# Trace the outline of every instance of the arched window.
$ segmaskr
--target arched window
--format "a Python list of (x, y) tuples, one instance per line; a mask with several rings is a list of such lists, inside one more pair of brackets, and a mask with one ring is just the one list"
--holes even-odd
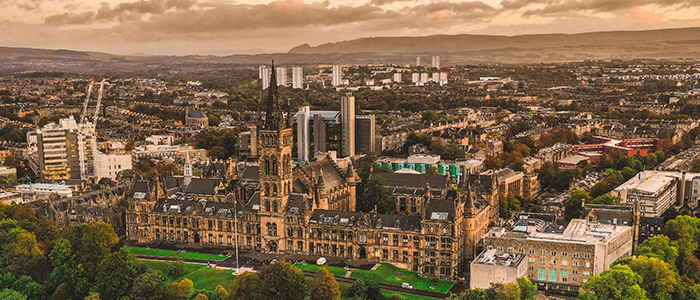
[(278, 191), (277, 184), (272, 184), (273, 190), (273, 195), (275, 195), (276, 196)]
[(277, 236), (277, 227), (276, 223), (272, 223), (272, 236)]
[(272, 175), (278, 175), (278, 166), (277, 161), (273, 161), (272, 164)]
[(265, 167), (264, 170), (265, 170), (264, 174), (267, 175), (271, 174), (270, 173), (270, 163), (268, 159), (266, 157), (264, 160)]
[(278, 206), (277, 201), (274, 201), (273, 204), (273, 210), (274, 212), (278, 212)]
[(265, 205), (266, 211), (270, 211), (270, 202), (265, 202)]
[(268, 183), (265, 183), (264, 185), (265, 195), (268, 196), (270, 195), (270, 188)]

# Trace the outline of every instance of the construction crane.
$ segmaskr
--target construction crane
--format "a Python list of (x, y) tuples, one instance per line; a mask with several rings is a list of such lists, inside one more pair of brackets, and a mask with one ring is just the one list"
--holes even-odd
[(78, 136), (79, 159), (81, 179), (87, 179), (88, 175), (88, 171), (86, 165), (86, 156), (85, 141), (86, 135), (91, 134), (92, 160), (93, 160), (92, 167), (92, 171), (94, 176), (94, 161), (97, 155), (96, 130), (97, 120), (105, 83), (105, 79), (104, 76), (100, 84), (100, 85), (96, 107), (93, 118), (91, 123), (87, 118), (87, 113), (89, 100), (94, 86), (94, 79), (90, 79), (90, 84), (87, 88), (87, 95), (84, 104), (79, 125)]
[(93, 167), (92, 171), (94, 176), (96, 176), (95, 163), (98, 154), (97, 139), (96, 137), (97, 133), (97, 129), (96, 129), (98, 118), (100, 106), (103, 94), (104, 86), (105, 82), (105, 78), (103, 76), (99, 91), (95, 110), (93, 120), (93, 124), (92, 129), (93, 127), (92, 144), (92, 155)]
[(85, 180), (87, 173), (85, 163), (85, 146), (84, 138), (83, 125), (85, 122), (89, 100), (91, 95), (94, 83), (94, 79), (90, 78), (90, 83), (87, 88), (86, 97), (84, 103), (79, 125), (78, 126), (78, 133), (77, 135), (78, 139), (79, 161), (81, 179)]

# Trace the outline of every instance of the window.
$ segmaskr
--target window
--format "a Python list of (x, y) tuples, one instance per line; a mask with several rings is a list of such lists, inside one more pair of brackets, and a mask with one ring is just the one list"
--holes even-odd
[(408, 244), (408, 235), (403, 235), (403, 244)]
[(572, 277), (571, 280), (572, 282), (576, 282), (579, 280), (575, 277)]
[(541, 267), (539, 268), (538, 269), (538, 280), (541, 281), (545, 281), (546, 279), (546, 269)]
[(557, 252), (555, 251), (551, 251), (551, 256), (555, 257), (557, 254)]
[(539, 261), (540, 264), (544, 264), (545, 263), (545, 259), (544, 258), (540, 258)]
[(545, 250), (540, 250), (540, 255), (543, 256), (545, 255)]
[(489, 245), (487, 247), (488, 250), (492, 250), (493, 248), (493, 246)]
[(578, 270), (572, 270), (572, 275), (577, 275), (578, 274)]
[(562, 282), (567, 282), (568, 280), (568, 271), (564, 269), (561, 269), (559, 274), (562, 280)]
[(557, 264), (557, 260), (556, 259), (552, 259), (550, 262), (551, 265), (556, 265)]
[(556, 282), (557, 280), (557, 269), (553, 268), (550, 268), (549, 273), (549, 277), (548, 281)]
[(530, 263), (534, 263), (535, 259), (534, 261), (534, 258), (528, 258), (528, 262)]
[(579, 258), (579, 254), (578, 253), (574, 253), (573, 256), (573, 258)]
[(528, 270), (533, 271), (534, 270), (534, 266), (528, 266)]
[(590, 259), (590, 254), (584, 254), (584, 259)]
[(590, 268), (590, 262), (585, 262), (584, 268), (585, 267), (586, 268)]
[(414, 247), (418, 248), (420, 243), (420, 237), (416, 236), (413, 237), (414, 243)]
[(524, 254), (524, 249), (523, 248), (519, 248), (518, 253), (520, 254)]
[(529, 249), (529, 253), (530, 255), (534, 255), (535, 254), (535, 250), (533, 249)]
[(509, 253), (513, 253), (514, 252), (514, 248), (512, 247), (508, 247), (508, 251)]
[(365, 234), (361, 234), (359, 237), (359, 242), (364, 243), (367, 241), (367, 236)]
[(562, 252), (562, 257), (566, 258), (567, 256), (568, 258), (568, 252)]
[(572, 264), (574, 267), (578, 267), (579, 266), (579, 262), (577, 261), (573, 261)]
[(583, 275), (586, 276), (590, 275), (590, 272), (589, 271), (585, 271), (584, 270)]
[(563, 266), (567, 266), (568, 265), (568, 261), (566, 260), (562, 260), (561, 265)]
[(503, 253), (503, 247), (499, 246), (497, 248), (497, 252), (501, 253), (502, 251)]

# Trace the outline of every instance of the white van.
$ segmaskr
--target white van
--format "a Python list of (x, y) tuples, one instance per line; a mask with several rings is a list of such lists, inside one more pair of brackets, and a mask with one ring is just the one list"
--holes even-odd
[(411, 289), (413, 289), (413, 286), (408, 283), (404, 283), (406, 282), (402, 283), (402, 288)]
[(327, 260), (326, 259), (325, 257), (322, 257), (318, 259), (316, 263), (317, 265), (321, 266), (325, 264)]

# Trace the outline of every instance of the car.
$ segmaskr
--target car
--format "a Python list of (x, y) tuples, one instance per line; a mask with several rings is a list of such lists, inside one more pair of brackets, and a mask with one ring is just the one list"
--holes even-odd
[(408, 283), (404, 283), (406, 282), (402, 283), (402, 288), (411, 289), (413, 289), (413, 286)]
[(327, 261), (325, 257), (323, 257), (319, 258), (316, 262), (316, 264), (320, 266), (324, 265)]

